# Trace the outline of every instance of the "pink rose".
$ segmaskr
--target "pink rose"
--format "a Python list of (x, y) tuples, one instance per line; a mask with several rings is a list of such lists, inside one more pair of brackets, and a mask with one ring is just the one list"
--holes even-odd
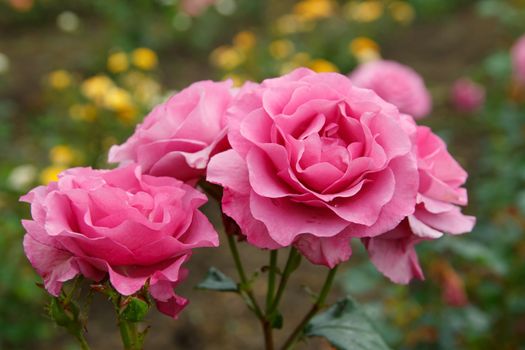
[(225, 113), (232, 100), (231, 81), (219, 82), (203, 81), (195, 83), (171, 97), (168, 101), (156, 107), (136, 129), (134, 134), (122, 145), (111, 147), (109, 154), (109, 161), (125, 164), (135, 162), (140, 165), (145, 173), (156, 176), (170, 176), (188, 182), (196, 182), (200, 177), (204, 176), (209, 158), (214, 153), (224, 150), (227, 146)]
[(238, 223), (249, 243), (258, 247), (273, 249), (294, 245), (312, 262), (333, 267), (351, 256), (349, 241), (352, 237), (372, 237), (393, 229), (405, 217), (414, 211), (418, 181), (417, 167), (409, 137), (401, 125), (397, 108), (378, 97), (373, 91), (354, 87), (347, 77), (334, 73), (315, 73), (307, 69), (299, 69), (280, 78), (266, 80), (258, 87), (241, 92), (229, 113), (229, 128), (228, 136), (232, 149), (213, 156), (208, 167), (207, 180), (224, 186), (222, 205), (224, 212)]
[(470, 232), (475, 224), (475, 217), (462, 215), (460, 207), (467, 205), (467, 191), (461, 187), (467, 179), (467, 174), (447, 151), (445, 143), (427, 127), (419, 126), (413, 136), (418, 165), (420, 181), (415, 212), (393, 230), (383, 235), (363, 240), (367, 248), (372, 261), (381, 272), (396, 283), (408, 283), (413, 277), (422, 279), (423, 275), (413, 246), (422, 240), (431, 240), (441, 237), (444, 233), (453, 234), (459, 234)]
[(373, 90), (383, 99), (399, 108), (400, 112), (408, 114), (416, 118), (421, 118), (426, 116), (430, 113), (432, 101), (429, 93), (422, 78), (413, 69), (409, 67), (393, 61), (382, 60), (378, 60), (362, 64), (353, 71), (349, 77), (356, 86)]
[(59, 295), (63, 283), (80, 274), (94, 281), (99, 281), (107, 276), (115, 289), (122, 295), (131, 295), (138, 291), (149, 281), (151, 295), (156, 301), (160, 311), (174, 317), (187, 304), (187, 300), (173, 293), (173, 289), (188, 273), (180, 266), (190, 257), (192, 248), (218, 246), (217, 233), (204, 215), (196, 209), (207, 201), (205, 196), (191, 187), (173, 178), (142, 175), (138, 166), (132, 165), (112, 170), (93, 170), (89, 168), (73, 168), (62, 173), (58, 181), (34, 189), (20, 199), (31, 204), (32, 220), (22, 220), (23, 225), (27, 232), (24, 238), (25, 253), (33, 266), (43, 278), (48, 292), (55, 296)]
[(516, 42), (513, 47), (511, 51), (511, 57), (515, 76), (518, 81), (525, 83), (525, 35), (522, 35)]
[(481, 108), (485, 101), (485, 90), (483, 86), (467, 78), (463, 78), (456, 81), (453, 86), (451, 93), (451, 98), (454, 105), (458, 110), (465, 112), (473, 112)]

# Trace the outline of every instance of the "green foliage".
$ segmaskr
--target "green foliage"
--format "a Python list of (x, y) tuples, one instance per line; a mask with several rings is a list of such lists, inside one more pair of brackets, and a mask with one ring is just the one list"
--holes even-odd
[(197, 285), (198, 290), (199, 289), (216, 291), (225, 292), (239, 292), (238, 286), (231, 278), (227, 276), (215, 267), (210, 267), (210, 268), (204, 280)]
[(349, 297), (347, 297), (341, 300), (324, 312), (316, 316), (309, 322), (305, 328), (305, 335), (311, 337), (318, 336), (326, 338), (337, 350), (388, 350), (389, 348), (372, 325), (365, 314), (359, 309), (355, 301)]

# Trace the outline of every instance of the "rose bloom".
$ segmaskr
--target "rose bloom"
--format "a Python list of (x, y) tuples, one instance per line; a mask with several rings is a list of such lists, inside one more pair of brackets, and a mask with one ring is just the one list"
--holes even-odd
[(452, 102), (456, 109), (460, 111), (467, 112), (473, 112), (481, 108), (485, 101), (485, 90), (483, 86), (467, 78), (463, 78), (456, 81), (453, 86), (451, 92), (451, 98)]
[(424, 279), (414, 247), (419, 241), (436, 239), (446, 233), (455, 235), (470, 232), (475, 224), (475, 217), (462, 214), (460, 207), (467, 205), (467, 192), (462, 186), (467, 178), (467, 174), (448, 152), (445, 143), (427, 127), (419, 126), (412, 136), (417, 156), (418, 169), (420, 178), (416, 210), (395, 229), (385, 234), (376, 237), (363, 239), (372, 261), (379, 271), (396, 283), (407, 283), (413, 278)]
[(395, 228), (405, 216), (413, 214), (419, 178), (409, 136), (401, 125), (401, 117), (396, 107), (379, 98), (373, 91), (354, 87), (347, 77), (336, 73), (318, 73), (302, 68), (280, 78), (265, 80), (260, 86), (240, 92), (229, 113), (229, 129), (228, 136), (232, 149), (213, 156), (208, 167), (207, 180), (225, 187), (222, 202), (224, 212), (238, 223), (249, 243), (258, 247), (273, 249), (294, 245), (312, 262), (333, 267), (351, 256), (349, 241), (352, 237), (372, 237)]
[(511, 57), (515, 76), (518, 81), (525, 83), (525, 35), (522, 35), (516, 42), (513, 47), (511, 51)]
[(31, 204), (32, 220), (22, 220), (25, 229), (24, 246), (25, 252), (32, 265), (43, 278), (47, 292), (58, 297), (63, 283), (80, 275), (97, 282), (107, 277), (115, 289), (122, 295), (131, 295), (137, 292), (149, 281), (149, 292), (156, 301), (160, 311), (175, 317), (188, 301), (174, 293), (173, 289), (188, 273), (180, 267), (190, 257), (192, 248), (218, 246), (218, 235), (205, 216), (197, 209), (207, 201), (205, 196), (193, 188), (173, 178), (142, 175), (138, 166), (131, 165), (114, 170), (93, 170), (89, 168), (76, 168), (65, 171), (59, 176), (59, 180), (46, 186), (38, 186), (20, 199)]
[(376, 60), (362, 64), (355, 69), (349, 76), (353, 83), (357, 86), (374, 90), (383, 99), (399, 108), (400, 112), (408, 114), (416, 118), (421, 118), (426, 116), (430, 113), (432, 104), (431, 97), (426, 87), (422, 78), (411, 68), (394, 61), (382, 60)]
[(109, 161), (124, 164), (135, 162), (140, 165), (145, 173), (156, 176), (170, 176), (187, 182), (194, 183), (205, 174), (208, 161), (210, 156), (219, 151), (224, 150), (227, 146), (225, 113), (232, 100), (232, 83), (229, 81), (219, 82), (203, 81), (195, 83), (171, 97), (168, 101), (157, 106), (145, 119), (143, 123), (137, 126), (134, 134), (123, 145), (111, 147), (109, 154)]

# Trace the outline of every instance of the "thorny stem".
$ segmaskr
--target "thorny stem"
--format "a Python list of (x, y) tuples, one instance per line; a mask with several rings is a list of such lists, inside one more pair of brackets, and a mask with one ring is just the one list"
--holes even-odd
[(327, 276), (324, 283), (320, 293), (317, 299), (309, 311), (302, 320), (292, 333), (288, 338), (282, 348), (282, 350), (289, 350), (293, 348), (302, 333), (304, 328), (313, 317), (324, 305), (327, 296), (331, 288), (338, 266), (336, 266), (328, 272)]

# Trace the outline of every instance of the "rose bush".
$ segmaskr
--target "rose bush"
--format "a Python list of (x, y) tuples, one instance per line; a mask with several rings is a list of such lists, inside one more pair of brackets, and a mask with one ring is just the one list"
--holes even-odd
[(146, 117), (143, 123), (138, 125), (134, 133), (124, 144), (112, 147), (109, 153), (109, 162), (127, 164), (133, 162), (139, 163), (145, 173), (156, 176), (170, 176), (188, 182), (195, 182), (205, 174), (206, 167), (210, 156), (226, 148), (226, 124), (225, 113), (231, 102), (233, 93), (231, 81), (217, 82), (204, 81), (195, 83), (171, 97), (166, 102), (159, 105)]
[(432, 104), (431, 97), (426, 87), (422, 78), (411, 68), (394, 61), (382, 60), (378, 60), (365, 63), (357, 67), (349, 76), (353, 83), (357, 86), (373, 90), (382, 98), (388, 102), (394, 104), (403, 113), (409, 114), (415, 118), (421, 118), (426, 116), (430, 113)]
[(228, 114), (229, 126), (228, 138), (232, 149), (213, 156), (208, 167), (207, 180), (225, 187), (222, 202), (224, 212), (239, 224), (249, 243), (261, 248), (274, 249), (294, 245), (312, 262), (332, 267), (349, 258), (351, 251), (349, 240), (354, 237), (374, 237), (392, 229), (414, 211), (419, 178), (411, 141), (396, 107), (379, 98), (373, 91), (356, 87), (343, 75), (332, 73), (317, 74), (307, 69), (298, 69), (283, 77), (265, 80), (262, 84), (240, 92)]
[(206, 203), (206, 197), (195, 189), (173, 178), (142, 175), (138, 166), (129, 165), (115, 170), (93, 170), (89, 168), (75, 168), (63, 172), (57, 182), (36, 188), (20, 199), (31, 204), (32, 220), (23, 220), (23, 225), (27, 233), (24, 238), (24, 249), (32, 265), (43, 278), (48, 292), (55, 296), (59, 295), (63, 283), (80, 274), (91, 280), (98, 281), (108, 277), (115, 290), (122, 295), (133, 295), (148, 283), (151, 296), (156, 300), (159, 311), (175, 317), (188, 301), (173, 293), (173, 288), (186, 276), (187, 271), (180, 266), (190, 257), (192, 249), (200, 247), (210, 247), (219, 245), (217, 233), (204, 215), (197, 208)]
[(395, 229), (378, 237), (367, 238), (363, 240), (373, 263), (382, 273), (396, 283), (408, 283), (413, 277), (423, 279), (423, 274), (419, 264), (414, 245), (423, 240), (429, 240), (441, 237), (444, 233), (453, 234), (460, 234), (472, 231), (475, 221), (475, 217), (462, 214), (460, 207), (467, 205), (467, 194), (466, 189), (462, 187), (467, 178), (467, 173), (448, 152), (445, 143), (427, 127), (419, 126), (412, 135), (417, 159), (419, 178), (419, 187), (415, 212), (406, 219)]

